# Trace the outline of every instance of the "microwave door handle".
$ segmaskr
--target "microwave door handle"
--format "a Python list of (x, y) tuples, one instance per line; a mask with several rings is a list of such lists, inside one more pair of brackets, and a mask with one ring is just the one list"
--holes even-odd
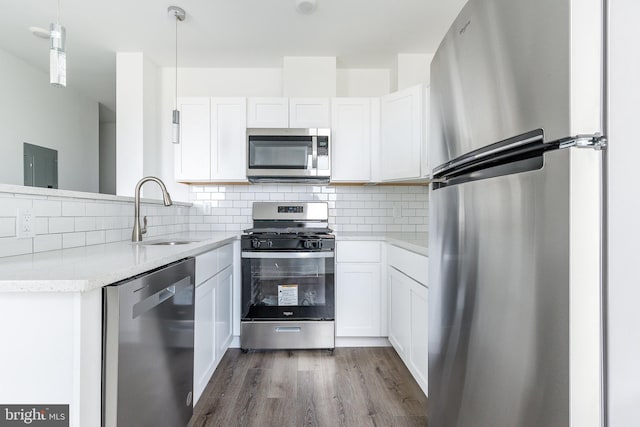
[(317, 137), (317, 136), (313, 136), (312, 139), (312, 169), (315, 175), (316, 173), (317, 175), (318, 159)]

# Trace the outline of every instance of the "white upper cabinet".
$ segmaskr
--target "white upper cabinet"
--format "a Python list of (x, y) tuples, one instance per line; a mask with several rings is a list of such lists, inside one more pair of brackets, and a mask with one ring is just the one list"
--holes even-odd
[(178, 102), (178, 108), (180, 112), (181, 125), (180, 130), (180, 144), (175, 145), (174, 151), (175, 169), (175, 177), (178, 181), (210, 179), (210, 98), (180, 98)]
[(373, 111), (378, 111), (377, 107), (379, 99), (365, 98), (333, 98), (331, 102), (332, 158), (332, 182), (367, 182), (372, 181), (372, 155), (374, 146), (372, 136), (377, 133), (377, 117), (373, 118)]
[(247, 119), (246, 127), (251, 128), (285, 128), (289, 127), (289, 98), (277, 97), (279, 98), (248, 98)]
[(246, 98), (181, 98), (178, 103), (181, 113), (181, 143), (175, 146), (175, 180), (183, 182), (222, 181), (246, 181)]
[(289, 128), (329, 128), (331, 124), (330, 115), (330, 104), (328, 98), (289, 98)]
[(424, 137), (424, 102), (425, 90), (423, 85), (418, 85), (381, 97), (381, 151), (380, 166), (381, 180), (386, 181), (420, 179), (423, 175), (422, 162), (426, 163), (426, 154), (423, 154), (426, 149)]
[(215, 180), (238, 181), (246, 181), (246, 175), (246, 98), (211, 98), (211, 179)]

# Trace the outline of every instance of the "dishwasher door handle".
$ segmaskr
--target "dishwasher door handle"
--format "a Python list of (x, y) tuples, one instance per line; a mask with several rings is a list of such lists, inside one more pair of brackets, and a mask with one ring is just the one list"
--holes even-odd
[(133, 305), (132, 314), (134, 319), (145, 313), (149, 311), (160, 304), (174, 296), (176, 292), (175, 285), (171, 285), (154, 294), (149, 296), (141, 301)]

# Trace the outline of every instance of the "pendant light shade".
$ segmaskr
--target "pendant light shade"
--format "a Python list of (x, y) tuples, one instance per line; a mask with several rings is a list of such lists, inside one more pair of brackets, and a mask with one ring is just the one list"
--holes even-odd
[(177, 101), (178, 95), (178, 22), (183, 21), (186, 17), (186, 13), (184, 9), (176, 6), (168, 6), (168, 14), (175, 18), (176, 27), (175, 28), (175, 107), (172, 113), (172, 143), (176, 144), (180, 144), (180, 112), (178, 109)]
[(50, 23), (50, 83), (56, 87), (66, 87), (66, 52), (65, 48), (66, 42), (66, 32), (65, 27), (57, 23)]
[(50, 42), (50, 83), (56, 87), (66, 87), (66, 28), (60, 24), (60, 0), (57, 1), (57, 23), (50, 23), (50, 30), (49, 34)]

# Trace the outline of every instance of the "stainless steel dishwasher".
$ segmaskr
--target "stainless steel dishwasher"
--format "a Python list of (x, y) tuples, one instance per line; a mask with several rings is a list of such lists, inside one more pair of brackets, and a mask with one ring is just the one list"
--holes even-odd
[(192, 414), (194, 342), (194, 303), (195, 259), (189, 258), (127, 280), (107, 286), (103, 289), (103, 426), (186, 426)]

